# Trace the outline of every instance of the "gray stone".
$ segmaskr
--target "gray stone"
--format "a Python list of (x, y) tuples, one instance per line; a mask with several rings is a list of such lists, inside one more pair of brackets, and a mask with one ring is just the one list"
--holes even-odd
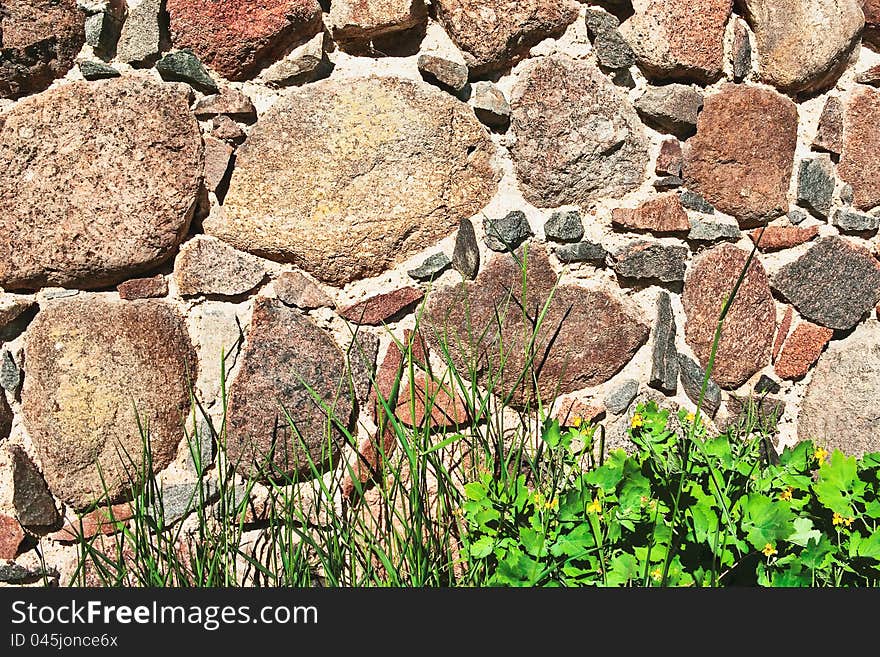
[(703, 104), (703, 95), (692, 86), (674, 83), (659, 87), (650, 87), (634, 104), (635, 109), (647, 124), (661, 131), (673, 134), (683, 140), (696, 133), (697, 119)]
[(26, 452), (19, 445), (11, 445), (8, 450), (12, 460), (13, 478), (13, 502), (19, 522), (26, 528), (33, 529), (42, 528), (46, 529), (50, 528), (58, 522), (59, 516), (54, 500), (42, 475)]
[(589, 8), (586, 11), (586, 23), (588, 31), (599, 65), (610, 70), (627, 69), (635, 64), (635, 56), (632, 49), (618, 30), (620, 23), (615, 16), (601, 9)]
[(639, 382), (636, 380), (627, 380), (611, 391), (606, 396), (604, 401), (606, 409), (612, 413), (617, 414), (624, 413), (629, 407), (639, 390)]
[[(13, 419), (13, 412), (6, 399), (5, 393), (0, 392), (0, 441), (4, 440), (9, 437), (11, 430)], [(2, 539), (0, 539), (0, 543), (2, 543)]]
[(116, 17), (106, 12), (101, 12), (87, 17), (84, 24), (86, 43), (91, 45), (96, 53), (104, 55), (110, 55), (113, 51), (117, 42), (121, 30), (122, 24)]
[(798, 439), (809, 440), (831, 452), (836, 448), (853, 457), (880, 450), (880, 424), (878, 420), (877, 401), (880, 397), (880, 323), (871, 319), (844, 340), (833, 341), (819, 359), (815, 367), (802, 404), (798, 419)]
[(295, 306), (303, 310), (312, 310), (323, 307), (334, 307), (333, 301), (318, 285), (305, 275), (300, 272), (284, 272), (274, 281), (274, 289), (279, 300), (288, 305)]
[(544, 233), (547, 240), (563, 243), (576, 242), (580, 241), (584, 235), (584, 227), (579, 210), (555, 211), (544, 225)]
[(690, 221), (691, 228), (687, 236), (688, 240), (712, 242), (723, 240), (737, 241), (741, 238), (742, 234), (738, 224), (719, 221), (706, 220), (699, 218), (695, 218)]
[(684, 280), (689, 252), (687, 247), (667, 244), (646, 240), (639, 240), (623, 247), (609, 256), (609, 265), (621, 278), (658, 280), (662, 282), (675, 282)]
[(583, 262), (604, 263), (606, 259), (607, 253), (605, 249), (602, 245), (586, 240), (572, 244), (566, 244), (554, 247), (553, 252), (560, 261), (567, 264)]
[(369, 397), (376, 374), (376, 364), (380, 344), (379, 337), (371, 332), (361, 329), (353, 336), (347, 352), (347, 366), (356, 399), (360, 408), (364, 408)]
[(120, 77), (120, 73), (113, 67), (103, 63), (89, 60), (82, 60), (78, 65), (83, 78), (90, 81)]
[(781, 390), (780, 384), (765, 374), (762, 374), (754, 387), (754, 392), (758, 394), (768, 393), (775, 394)]
[(59, 575), (56, 569), (43, 570), (38, 568), (28, 568), (13, 562), (4, 564), (0, 564), (0, 582), (14, 585), (32, 583), (46, 579), (57, 582)]
[(475, 232), (471, 219), (462, 219), (457, 233), (452, 260), (453, 267), (467, 279), (475, 279), (479, 270), (480, 262), (480, 254)]
[(677, 188), (682, 186), (684, 182), (682, 178), (677, 176), (665, 176), (658, 178), (652, 183), (655, 188), (661, 191)]
[(740, 82), (746, 78), (752, 68), (752, 50), (746, 22), (740, 18), (735, 18), (734, 31), (732, 48), (731, 53), (733, 78), (736, 82)]
[(834, 166), (829, 155), (825, 154), (811, 159), (805, 159), (800, 162), (798, 180), (797, 199), (798, 203), (807, 208), (819, 217), (826, 218), (831, 208), (835, 184)]
[(421, 54), (417, 61), (417, 66), (424, 79), (429, 82), (456, 93), (461, 91), (467, 85), (469, 72), (466, 65), (441, 57), (429, 54)]
[(792, 225), (799, 225), (809, 217), (808, 213), (800, 209), (795, 208), (788, 212), (787, 217), (789, 221)]
[(472, 94), (469, 102), (472, 106), (477, 117), (481, 122), (493, 128), (506, 129), (510, 122), (511, 108), (502, 91), (494, 83), (483, 81), (479, 81), (472, 84)]
[(725, 404), (725, 411), (716, 418), (716, 424), (723, 432), (736, 427), (742, 428), (757, 427), (775, 429), (776, 422), (780, 419), (785, 410), (785, 402), (772, 396), (744, 396), (729, 394)]
[(141, 0), (141, 2), (131, 4), (117, 44), (116, 57), (120, 61), (134, 65), (151, 63), (158, 57), (161, 33), (159, 16), (163, 0)]
[(22, 381), (21, 371), (8, 350), (4, 350), (0, 356), (0, 387), (14, 395), (17, 393)]
[(880, 219), (876, 216), (866, 214), (843, 208), (838, 208), (834, 214), (831, 223), (844, 233), (854, 232), (852, 233), (875, 231), (880, 227)]
[(168, 81), (185, 82), (197, 90), (207, 94), (215, 94), (219, 92), (219, 88), (195, 54), (190, 49), (183, 49), (166, 55), (156, 63), (156, 68), (163, 80)]
[(483, 226), (485, 233), (486, 246), (492, 250), (498, 252), (513, 251), (533, 234), (525, 214), (520, 210), (510, 212), (502, 218), (492, 220), (485, 216)]
[(274, 63), (261, 72), (258, 79), (272, 87), (280, 87), (297, 86), (328, 77), (331, 73), (334, 67), (327, 54), (327, 45), (325, 41), (325, 33), (321, 32), (304, 44), (297, 47), (281, 60)]
[(835, 236), (820, 239), (803, 255), (795, 261), (784, 266), (772, 277), (772, 287), (797, 308), (800, 314), (809, 321), (837, 330), (848, 330), (857, 325), (865, 315), (880, 302), (880, 264), (866, 248), (848, 239)]
[(255, 288), (266, 277), (266, 271), (259, 259), (254, 256), (237, 250), (217, 239), (203, 235), (198, 235), (183, 245), (175, 261), (174, 276), (179, 292), (182, 296), (212, 295), (233, 296), (241, 295)]
[(676, 394), (679, 372), (678, 352), (675, 343), (677, 330), (670, 297), (667, 291), (662, 291), (657, 300), (657, 310), (653, 336), (651, 376), (648, 385), (668, 395)]
[(187, 432), (185, 448), (187, 452), (186, 464), (195, 475), (202, 476), (213, 463), (215, 454), (215, 442), (217, 438), (217, 434), (208, 418), (202, 418), (198, 431)]
[(79, 294), (79, 290), (53, 287), (42, 288), (42, 295), (45, 300), (53, 300), (71, 297), (75, 296)]
[(407, 274), (416, 281), (428, 281), (434, 279), (445, 271), (453, 263), (445, 253), (440, 252), (432, 255), (426, 258), (421, 265), (414, 269), (408, 270)]
[(854, 191), (851, 185), (847, 183), (842, 183), (840, 191), (840, 201), (846, 205), (852, 205), (854, 201)]
[[(210, 479), (199, 482), (164, 485), (160, 489), (162, 517), (165, 528), (181, 520), (216, 498), (219, 492), (216, 482)], [(153, 509), (148, 509), (148, 515)]]
[(703, 214), (711, 215), (715, 213), (715, 208), (698, 193), (688, 190), (683, 190), (680, 195), (679, 199), (683, 207)]
[[(679, 354), (679, 371), (682, 384), (686, 394), (695, 404), (700, 404), (700, 395), (706, 374), (699, 364), (684, 354)], [(709, 378), (706, 385), (706, 389), (703, 398), (703, 410), (713, 417), (721, 404), (721, 388)]]
[(812, 143), (812, 149), (827, 151), (839, 155), (843, 151), (844, 107), (840, 98), (836, 96), (828, 96), (820, 117), (816, 135)]

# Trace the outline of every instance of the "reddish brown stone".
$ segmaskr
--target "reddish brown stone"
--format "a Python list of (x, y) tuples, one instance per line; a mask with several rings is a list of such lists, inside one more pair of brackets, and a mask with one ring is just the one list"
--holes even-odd
[(165, 297), (168, 293), (168, 286), (167, 281), (163, 275), (158, 275), (148, 278), (132, 279), (124, 282), (117, 286), (117, 290), (121, 299), (128, 300)]
[(61, 77), (72, 67), (76, 56), (85, 42), (84, 15), (78, 8), (76, 0), (4, 0), (0, 6), (0, 98), (15, 98), (46, 89), (54, 79)]
[(873, 86), (880, 86), (880, 65), (876, 65), (864, 71), (856, 76), (856, 82)]
[(0, 514), (0, 559), (7, 560), (11, 560), (15, 558), (18, 552), (18, 549), (25, 537), (25, 533), (19, 522), (13, 517), (6, 515)]
[(775, 372), (780, 378), (792, 380), (802, 378), (819, 358), (822, 352), (833, 336), (834, 330), (807, 322), (802, 322), (794, 330), (786, 341), (779, 358), (775, 365)]
[(55, 502), (40, 471), (23, 448), (17, 445), (11, 445), (8, 449), (13, 467), (13, 502), (19, 522), (25, 527), (34, 531), (40, 531), (50, 529), (57, 523), (59, 516)]
[(788, 208), (787, 194), (792, 173), (797, 137), (798, 118), (796, 105), (789, 99), (773, 91), (740, 85), (725, 84), (719, 92), (706, 98), (703, 111), (699, 116), (697, 135), (688, 141), (684, 159), (683, 176), (688, 187), (702, 196), (719, 210), (737, 218), (742, 228), (765, 224), (767, 219), (783, 214)]
[[(751, 263), (724, 322), (711, 377), (720, 386), (726, 388), (738, 388), (768, 363), (776, 324), (776, 311), (767, 276), (761, 263), (755, 258)], [(745, 267), (748, 253), (731, 244), (722, 244), (702, 254), (695, 259), (685, 283), (682, 300), (686, 316), (685, 337), (705, 370), (707, 366), (717, 325), (724, 302), (729, 297), (738, 278)]]
[(354, 42), (366, 42), (414, 28), (425, 22), (427, 18), (427, 10), (422, 0), (335, 0), (331, 5), (327, 23), (335, 41), (339, 43)]
[(766, 252), (776, 251), (796, 246), (807, 242), (818, 235), (818, 226), (803, 228), (795, 226), (767, 226), (750, 232), (749, 236), (753, 243), (757, 243), (760, 236), (759, 250)]
[(612, 211), (612, 225), (617, 228), (648, 231), (658, 234), (682, 232), (687, 232), (690, 228), (688, 217), (680, 202), (678, 195), (674, 193), (668, 193), (643, 203), (637, 209), (617, 208)]
[(108, 535), (121, 531), (120, 526), (127, 526), (128, 522), (133, 516), (134, 511), (132, 505), (127, 502), (106, 507), (100, 507), (81, 516), (66, 518), (63, 527), (59, 530), (48, 535), (49, 539), (61, 542), (73, 542), (90, 539), (99, 534)]
[(308, 317), (274, 299), (259, 297), (255, 300), (251, 324), (240, 370), (232, 384), (229, 395), (227, 453), (229, 460), (243, 476), (273, 479), (287, 477), (312, 478), (312, 463), (318, 470), (334, 460), (345, 438), (341, 428), (350, 426), (354, 402), (347, 386), (347, 369), (344, 355), (336, 343)]
[(184, 244), (175, 260), (174, 275), (179, 294), (183, 296), (211, 295), (222, 296), (237, 296), (252, 290), (262, 282), (266, 275), (262, 262), (254, 256), (237, 250), (220, 240), (204, 235), (197, 235)]
[(238, 124), (227, 116), (217, 116), (212, 119), (212, 129), (211, 134), (215, 137), (231, 143), (241, 143), (246, 137), (245, 133)]
[(0, 293), (0, 331), (1, 331), (20, 318), (25, 312), (31, 310), (35, 305), (34, 300), (29, 297)]
[(606, 412), (606, 407), (602, 404), (593, 400), (587, 402), (576, 399), (569, 399), (558, 404), (553, 413), (552, 417), (560, 422), (561, 426), (579, 426), (582, 424), (587, 425), (599, 418)]
[[(525, 289), (521, 262), (525, 253), (498, 255), (491, 260), (474, 281), (437, 289), (429, 296), (421, 327), (429, 344), (442, 352), (444, 345), (459, 372), (467, 374), (474, 371), (480, 384), (486, 385), (490, 380), (494, 392), (514, 406), (523, 407), (535, 401), (535, 380), (543, 402), (548, 403), (559, 395), (605, 382), (620, 370), (647, 340), (648, 327), (640, 316), (615, 292), (609, 289), (589, 289), (574, 285), (557, 286), (557, 273), (551, 268), (545, 249), (534, 245), (528, 250)], [(543, 313), (543, 319), (536, 332), (532, 320)]]
[(561, 35), (564, 31), (577, 17), (579, 5), (571, 0), (438, 0), (435, 4), (438, 19), (452, 39), (463, 52), (466, 63), (472, 74), (480, 75), (500, 69), (517, 61), (527, 54), (529, 49), (545, 38)]
[(225, 142), (207, 135), (204, 139), (205, 148), (204, 181), (205, 187), (210, 191), (215, 192), (223, 181), (230, 167), (230, 163), (233, 152), (233, 148)]
[(375, 422), (379, 423), (381, 418), (387, 415), (386, 407), (393, 410), (396, 406), (398, 396), (394, 389), (395, 383), (399, 384), (397, 392), (402, 384), (398, 380), (403, 374), (403, 353), (393, 341), (389, 346), (381, 364), (377, 371), (370, 404)]
[(420, 289), (415, 287), (405, 287), (392, 292), (378, 295), (366, 300), (341, 309), (337, 312), (343, 318), (357, 324), (378, 326), (392, 318), (406, 308), (421, 300), (424, 296), (424, 292)]
[[(412, 385), (408, 384), (401, 390), (395, 410), (396, 417), (406, 426), (437, 429), (464, 426), (468, 420), (467, 408), (449, 381), (439, 382), (428, 377), (425, 373), (417, 371), (414, 375)], [(426, 421), (430, 415), (430, 422)]]
[(772, 361), (776, 362), (779, 353), (782, 347), (784, 341), (788, 334), (793, 318), (793, 306), (787, 306), (783, 319), (778, 329), (774, 342), (772, 352)]
[(304, 310), (313, 310), (318, 308), (335, 306), (331, 298), (312, 280), (300, 272), (283, 272), (274, 282), (274, 288), (277, 296), (283, 303), (295, 306)]
[(660, 80), (691, 80), (703, 83), (713, 82), (721, 76), (724, 64), (724, 40), (725, 30), (734, 0), (702, 0), (697, 10), (690, 0), (635, 0), (633, 4), (634, 14), (620, 26), (620, 31), (635, 53), (638, 64), (650, 78)]
[(390, 423), (385, 426), (381, 448), (379, 438), (379, 429), (370, 437), (362, 439), (359, 443), (355, 462), (352, 467), (353, 472), (347, 470), (342, 482), (342, 497), (349, 500), (356, 489), (354, 481), (356, 477), (361, 487), (366, 488), (370, 482), (375, 480), (383, 463), (393, 455), (396, 447), (396, 435)]
[(880, 204), (880, 159), (876, 156), (880, 146), (880, 131), (876, 128), (880, 122), (880, 90), (866, 87), (856, 87), (845, 100), (844, 112), (843, 146), (838, 167), (838, 176), (853, 188), (853, 205), (859, 209), (868, 210)]
[(666, 139), (662, 143), (655, 165), (655, 172), (657, 175), (680, 176), (682, 167), (683, 157), (681, 145), (677, 139)]
[(230, 87), (225, 87), (217, 94), (205, 97), (197, 102), (192, 112), (201, 120), (223, 116), (247, 123), (253, 123), (257, 117), (256, 110), (250, 98), (240, 91)]
[(813, 149), (828, 151), (835, 154), (841, 154), (843, 147), (843, 106), (839, 98), (835, 96), (829, 96), (821, 114), (816, 135), (812, 144)]
[(209, 66), (230, 80), (242, 80), (250, 77), (263, 67), (279, 58), (285, 49), (298, 41), (317, 34), (321, 29), (321, 8), (316, 0), (237, 0), (233, 2), (217, 2), (213, 0), (167, 0), (166, 4), (174, 46), (178, 48), (190, 48), (205, 65)]
[(415, 336), (411, 330), (405, 328), (403, 345), (411, 345), (410, 353), (414, 362), (421, 367), (427, 368), (429, 363), (428, 346), (420, 330)]

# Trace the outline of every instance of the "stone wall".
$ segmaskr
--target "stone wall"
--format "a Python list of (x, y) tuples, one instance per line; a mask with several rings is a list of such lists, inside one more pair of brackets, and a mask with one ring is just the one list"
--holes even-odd
[[(411, 340), (418, 313), (422, 329), (415, 351), (425, 370), (403, 383), (402, 398), (437, 393), (442, 334), (466, 336), (468, 325), (490, 326), (512, 291), (523, 308), (499, 322), (509, 368), (492, 384), (518, 407), (541, 401), (564, 419), (578, 413), (607, 423), (612, 446), (620, 446), (636, 398), (693, 408), (723, 302), (758, 244), (724, 326), (705, 406), (720, 427), (739, 416), (750, 397), (781, 413), (779, 447), (805, 437), (853, 453), (880, 449), (880, 353), (878, 232), (880, 123), (879, 1), (868, 0), (742, 0), (643, 0), (582, 3), (571, 0), (332, 0), (239, 0), (0, 0), (0, 546), (0, 557), (19, 561), (7, 579), (26, 579), (35, 539), (47, 554), (64, 555), (73, 537), (62, 525), (103, 497), (126, 500), (130, 477), (143, 469), (140, 427), (150, 434), (151, 463), (171, 499), (187, 499), (197, 482), (187, 434), (205, 436), (200, 458), (212, 460), (211, 427), (220, 425), (227, 390), (228, 454), (244, 477), (264, 458), (283, 475), (308, 475), (310, 463), (353, 454), (341, 426), (326, 427), (329, 408), (370, 453), (376, 418), (372, 379), (384, 395), (402, 359), (396, 341)], [(450, 358), (460, 369), (476, 362), (481, 385), (501, 355), (495, 334), (451, 343)], [(542, 361), (533, 386), (519, 381), (531, 319), (546, 311), (536, 342)], [(443, 391), (429, 421), (440, 428), (466, 420), (462, 401)], [(305, 449), (296, 449), (279, 401), (296, 424)], [(88, 515), (87, 532), (102, 531), (100, 509)], [(527, 291), (512, 253), (527, 262)]]

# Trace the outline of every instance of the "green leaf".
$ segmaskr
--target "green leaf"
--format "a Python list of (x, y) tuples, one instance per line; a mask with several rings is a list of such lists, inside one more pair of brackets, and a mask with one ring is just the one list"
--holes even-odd
[(493, 578), (494, 583), (515, 586), (534, 586), (541, 569), (539, 563), (517, 550), (511, 550), (499, 564), (498, 568)]
[(826, 568), (833, 561), (833, 557), (832, 553), (836, 548), (823, 533), (817, 545), (810, 545), (801, 551), (800, 555), (800, 559), (805, 566), (813, 570), (820, 570)]
[(809, 518), (796, 518), (793, 523), (795, 531), (785, 540), (802, 547), (807, 547), (811, 541), (818, 544), (822, 536), (821, 532), (813, 528), (813, 521)]
[(785, 466), (791, 471), (800, 472), (807, 472), (815, 447), (811, 441), (802, 441), (793, 448), (786, 447), (780, 457), (780, 465)]
[(494, 545), (493, 539), (487, 536), (484, 536), (470, 545), (470, 554), (473, 558), (480, 559), (486, 558), (492, 553)]
[(623, 468), (627, 458), (626, 454), (621, 448), (610, 452), (608, 458), (602, 466), (586, 474), (584, 479), (587, 483), (598, 487), (604, 491), (609, 492), (614, 491), (617, 485), (623, 479)]
[(855, 457), (847, 457), (838, 450), (834, 450), (830, 460), (822, 464), (819, 469), (819, 480), (812, 486), (820, 503), (831, 510), (847, 517), (855, 516), (851, 502), (851, 496), (857, 476), (857, 465)]
[(747, 496), (743, 505), (744, 516), (742, 526), (746, 533), (746, 539), (756, 549), (761, 550), (768, 544), (774, 545), (779, 540), (784, 539), (792, 533), (793, 525), (792, 526), (793, 514), (787, 505), (773, 500), (759, 493), (752, 493)]
[(871, 558), (880, 561), (880, 528), (870, 536), (859, 544), (857, 552), (859, 557)]
[(464, 488), (467, 498), (474, 501), (482, 501), (487, 495), (487, 491), (485, 486), (480, 482), (474, 482), (465, 484)]
[(620, 586), (638, 578), (639, 574), (638, 563), (635, 557), (632, 554), (624, 553), (614, 557), (611, 561), (611, 566), (607, 575), (606, 579), (609, 585), (614, 586)]
[(558, 419), (555, 419), (546, 423), (545, 424), (543, 435), (543, 439), (551, 449), (555, 449), (560, 443), (562, 439), (562, 433)]
[(624, 482), (619, 493), (619, 503), (624, 511), (635, 510), (640, 509), (642, 505), (642, 498), (650, 499), (651, 495), (651, 489), (649, 480), (643, 476), (635, 462), (631, 460), (627, 460), (624, 466)]
[(519, 534), (521, 543), (526, 550), (528, 554), (538, 557), (542, 556), (547, 552), (544, 548), (545, 543), (544, 536), (536, 530), (526, 527), (520, 527)]
[(875, 499), (870, 501), (866, 505), (865, 512), (869, 517), (874, 518), (880, 518), (880, 501)]
[(880, 467), (880, 452), (874, 452), (863, 455), (861, 459), (861, 465), (863, 469), (867, 469), (875, 467)]
[(555, 556), (565, 556), (578, 558), (582, 558), (586, 553), (594, 548), (595, 544), (595, 540), (591, 528), (586, 523), (575, 526), (569, 533), (560, 535), (549, 551)]

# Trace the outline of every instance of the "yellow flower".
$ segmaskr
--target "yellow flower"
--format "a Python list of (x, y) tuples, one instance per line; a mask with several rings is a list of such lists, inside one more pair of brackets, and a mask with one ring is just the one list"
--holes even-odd
[(836, 526), (839, 525), (844, 525), (849, 528), (854, 522), (854, 518), (845, 517), (835, 511), (832, 518), (832, 524)]
[(539, 507), (545, 505), (545, 497), (541, 492), (537, 491), (533, 495), (533, 503)]
[(762, 551), (763, 554), (768, 557), (777, 554), (777, 551), (773, 545), (768, 542), (764, 547)]
[(792, 500), (793, 494), (793, 488), (789, 486), (786, 490), (782, 491), (780, 495), (780, 499), (784, 501), (788, 501)]
[(651, 571), (650, 575), (654, 580), (659, 582), (661, 580), (662, 576), (662, 572), (660, 568), (658, 567)]
[(692, 423), (695, 421), (696, 417), (694, 413), (689, 412), (686, 416), (686, 418), (685, 418), (687, 422)]
[(571, 420), (571, 426), (575, 428), (579, 428), (582, 424), (584, 419), (580, 416), (574, 416)]
[(587, 513), (597, 513), (601, 512), (602, 508), (601, 504), (598, 499), (593, 499), (587, 507)]
[(850, 527), (854, 521), (854, 518), (845, 518), (844, 521), (845, 526)]
[(644, 426), (644, 419), (640, 413), (637, 413), (633, 415), (631, 422), (631, 427), (636, 428)]
[(822, 447), (818, 447), (814, 452), (813, 457), (821, 464), (825, 462), (829, 455), (829, 453), (826, 449)]
[(548, 510), (550, 510), (558, 508), (558, 506), (559, 502), (557, 497), (552, 498), (554, 499), (548, 501), (544, 503), (544, 508)]

